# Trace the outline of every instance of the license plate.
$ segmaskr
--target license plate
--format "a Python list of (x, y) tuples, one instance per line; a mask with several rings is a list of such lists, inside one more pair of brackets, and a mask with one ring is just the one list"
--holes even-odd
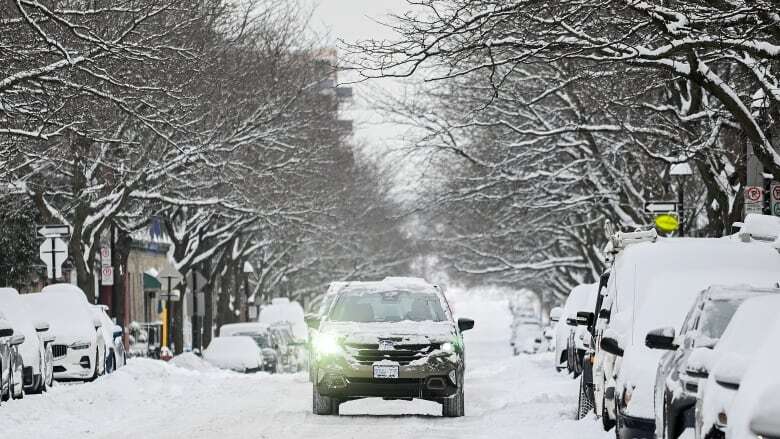
[(373, 374), (374, 378), (379, 379), (398, 379), (399, 375), (399, 367), (394, 365), (374, 365), (373, 368)]

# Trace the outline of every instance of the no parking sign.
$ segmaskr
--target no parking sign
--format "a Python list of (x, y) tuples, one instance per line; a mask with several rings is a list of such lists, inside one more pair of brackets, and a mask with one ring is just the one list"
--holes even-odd
[(770, 189), (770, 197), (771, 204), (770, 202), (771, 211), (774, 216), (780, 216), (780, 182), (772, 182)]

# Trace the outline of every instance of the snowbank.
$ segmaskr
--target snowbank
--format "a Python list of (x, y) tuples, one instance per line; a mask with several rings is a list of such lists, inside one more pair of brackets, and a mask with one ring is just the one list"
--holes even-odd
[(203, 372), (210, 372), (219, 370), (219, 369), (191, 352), (187, 352), (173, 358), (168, 364), (181, 368), (194, 371)]

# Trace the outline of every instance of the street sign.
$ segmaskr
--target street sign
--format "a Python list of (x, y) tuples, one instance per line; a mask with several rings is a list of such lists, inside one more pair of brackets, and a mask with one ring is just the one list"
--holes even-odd
[(57, 237), (51, 237), (44, 240), (44, 242), (40, 245), (39, 250), (40, 259), (47, 265), (47, 278), (54, 280), (62, 278), (62, 264), (67, 260), (68, 254), (68, 250), (67, 245), (64, 241)]
[(666, 233), (670, 233), (679, 230), (679, 221), (676, 215), (664, 214), (658, 215), (655, 219), (655, 224), (657, 229), (661, 232)]
[(195, 296), (196, 301), (195, 302), (195, 315), (199, 317), (205, 317), (205, 294), (202, 292), (198, 292)]
[(762, 187), (756, 186), (746, 186), (744, 196), (746, 204), (751, 203), (763, 203), (763, 193), (764, 191)]
[(649, 213), (664, 213), (677, 212), (677, 202), (671, 201), (646, 201), (644, 207), (645, 211)]
[(109, 266), (104, 266), (101, 270), (101, 285), (106, 286), (110, 286), (114, 285), (114, 271), (113, 267)]
[(170, 294), (166, 291), (161, 292), (159, 296), (160, 300), (172, 302), (176, 302), (180, 301), (181, 295), (180, 297), (180, 293), (178, 289), (172, 289), (170, 293)]
[(100, 256), (101, 266), (104, 267), (111, 266), (111, 250), (110, 246), (105, 245), (100, 247)]
[(196, 292), (201, 292), (204, 288), (208, 282), (202, 274), (196, 270), (191, 270), (190, 275), (188, 279), (188, 284), (191, 289)]
[[(156, 277), (157, 277), (161, 284), (162, 291), (167, 291), (167, 288), (173, 288), (180, 283), (182, 276), (172, 265), (168, 265), (162, 269)], [(170, 286), (169, 283), (169, 279), (170, 281)]]
[(38, 231), (39, 234), (45, 237), (51, 237), (55, 236), (58, 237), (62, 237), (70, 235), (70, 226), (66, 225), (45, 225), (40, 229)]
[(770, 206), (772, 215), (776, 216), (780, 216), (780, 182), (775, 181), (771, 183), (770, 190)]

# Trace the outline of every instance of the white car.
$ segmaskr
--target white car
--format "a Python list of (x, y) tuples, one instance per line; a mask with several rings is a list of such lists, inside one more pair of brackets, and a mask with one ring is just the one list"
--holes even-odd
[(92, 314), (101, 321), (101, 325), (100, 330), (102, 334), (104, 343), (105, 365), (105, 373), (111, 373), (126, 364), (126, 356), (122, 338), (123, 331), (121, 326), (116, 325), (112, 319), (107, 314), (107, 306), (103, 305), (93, 305), (91, 308)]
[(224, 337), (220, 336), (213, 339), (209, 345), (203, 352), (203, 358), (211, 364), (219, 368), (230, 370), (242, 373), (253, 373), (261, 371), (263, 367), (264, 358), (263, 353), (252, 338), (248, 336), (230, 336)]
[(664, 351), (652, 350), (646, 346), (646, 335), (660, 328), (670, 328), (678, 332), (698, 293), (712, 284), (749, 284), (760, 287), (771, 287), (777, 282), (780, 265), (780, 254), (769, 245), (750, 240), (702, 238), (672, 239), (659, 238), (655, 243), (645, 242), (628, 247), (617, 256), (607, 288), (607, 294), (613, 302), (610, 323), (601, 340), (601, 350), (615, 357), (610, 375), (595, 381), (597, 389), (600, 383), (613, 391), (602, 391), (606, 398), (607, 412), (615, 415), (618, 438), (647, 438), (654, 436), (655, 426), (654, 389), (657, 366)]
[(551, 321), (556, 322), (555, 329), (555, 368), (559, 371), (567, 369), (576, 376), (580, 374), (576, 363), (579, 356), (577, 351), (583, 351), (581, 341), (577, 342), (582, 334), (576, 321), (578, 312), (594, 312), (597, 289), (597, 284), (582, 284), (572, 289), (562, 307), (553, 308), (550, 313)]
[(102, 322), (92, 314), (90, 305), (81, 289), (73, 285), (65, 284), (57, 284), (45, 287), (40, 293), (27, 294), (22, 296), (34, 308), (38, 318), (48, 321), (55, 338), (52, 344), (54, 380), (93, 380), (105, 372), (105, 345), (101, 330)]
[(696, 415), (696, 438), (724, 437), (733, 409), (737, 407), (734, 403), (741, 381), (753, 359), (767, 340), (766, 335), (767, 329), (774, 325), (780, 315), (780, 297), (773, 295), (748, 299), (740, 305), (713, 351), (696, 354), (708, 354), (701, 360), (702, 368), (710, 375), (701, 387), (698, 397)]
[(23, 363), (23, 384), (25, 393), (41, 393), (52, 385), (52, 355), (50, 343), (54, 338), (49, 332), (49, 324), (44, 321), (35, 321), (27, 303), (22, 300), (17, 290), (10, 288), (1, 288), (0, 293), (0, 308), (14, 328), (15, 334), (21, 334), (25, 335), (25, 341), (18, 347)]
[(746, 372), (740, 383), (740, 387), (733, 402), (731, 411), (728, 416), (728, 424), (726, 436), (733, 439), (754, 439), (759, 438), (773, 439), (780, 438), (780, 377), (777, 373), (777, 366), (780, 362), (780, 350), (777, 346), (777, 341), (780, 337), (780, 322), (776, 322), (773, 327), (768, 329), (761, 337), (764, 341), (757, 354), (751, 359)]

